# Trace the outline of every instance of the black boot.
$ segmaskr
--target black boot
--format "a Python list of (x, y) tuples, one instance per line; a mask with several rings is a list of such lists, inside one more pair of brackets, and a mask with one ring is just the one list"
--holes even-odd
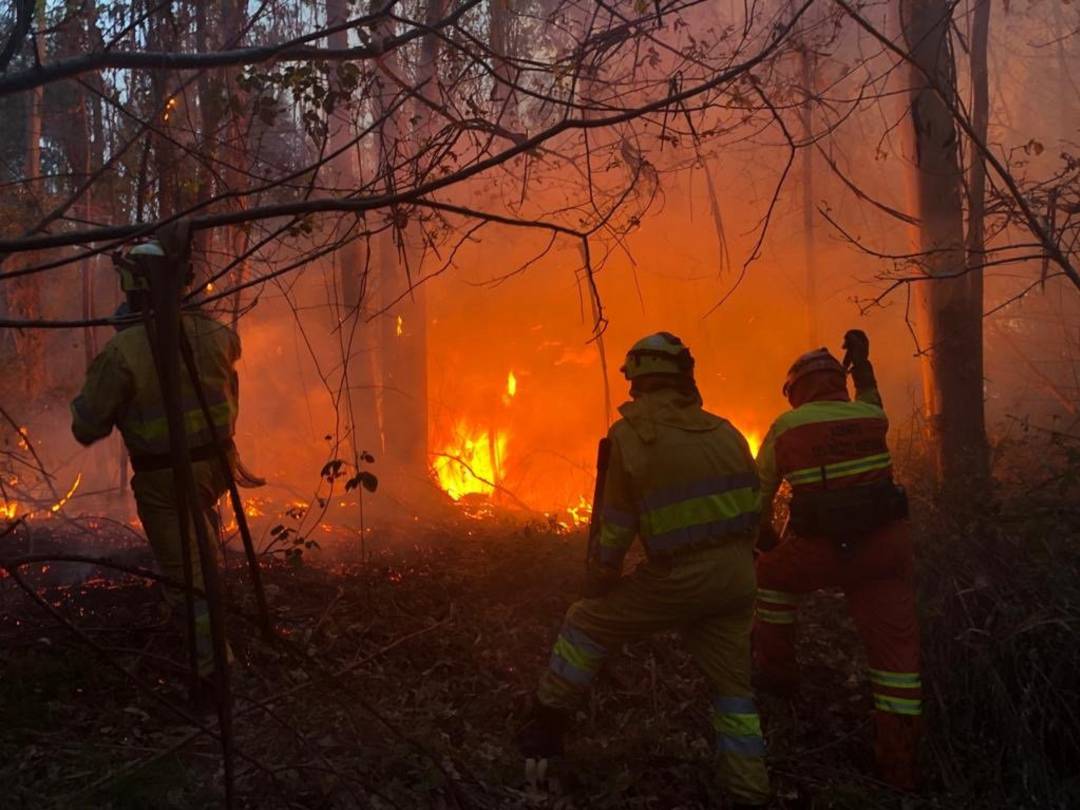
[(565, 711), (548, 707), (534, 700), (526, 719), (516, 736), (516, 741), (522, 755), (527, 759), (548, 759), (561, 756), (563, 752), (563, 738), (568, 722), (568, 715)]
[(539, 795), (551, 792), (559, 793), (558, 781), (550, 766), (552, 761), (563, 755), (563, 737), (569, 718), (566, 712), (546, 706), (535, 700), (525, 721), (515, 737), (520, 751), (525, 760), (525, 775), (527, 790), (531, 793)]

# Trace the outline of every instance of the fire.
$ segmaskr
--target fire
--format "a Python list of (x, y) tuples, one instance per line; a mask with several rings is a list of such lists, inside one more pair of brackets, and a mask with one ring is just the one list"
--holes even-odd
[(18, 512), (19, 506), (18, 502), (12, 501), (0, 502), (0, 518), (10, 521), (14, 520)]
[(455, 501), (469, 494), (491, 495), (501, 477), (506, 455), (507, 435), (505, 431), (491, 431), (471, 429), (466, 422), (460, 421), (455, 426), (452, 439), (437, 453), (432, 466), (440, 487)]
[(756, 431), (747, 431), (744, 434), (752, 454), (756, 459), (762, 443), (762, 437), (760, 433)]
[(71, 487), (65, 495), (57, 502), (50, 507), (50, 512), (54, 513), (59, 512), (62, 507), (68, 502), (80, 485), (82, 476), (81, 472), (77, 474)]
[(173, 97), (168, 100), (165, 107), (163, 115), (163, 121), (168, 122), (172, 114), (178, 103), (177, 98)]
[(398, 315), (396, 319), (395, 331), (396, 337), (401, 337), (404, 333), (404, 327), (402, 315)]
[(569, 513), (573, 526), (580, 526), (587, 525), (591, 519), (592, 511), (592, 505), (584, 496), (580, 496), (576, 505), (568, 507), (566, 511)]
[(517, 388), (517, 378), (512, 370), (508, 373), (506, 391), (508, 396), (512, 398), (516, 396)]

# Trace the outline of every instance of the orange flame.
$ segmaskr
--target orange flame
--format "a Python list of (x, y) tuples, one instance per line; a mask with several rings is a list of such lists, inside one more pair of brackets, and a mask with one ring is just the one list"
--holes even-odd
[(81, 472), (77, 474), (71, 487), (65, 495), (57, 502), (50, 507), (50, 513), (57, 513), (70, 499), (78, 488), (81, 483), (82, 476)]
[(469, 494), (491, 495), (500, 478), (506, 454), (507, 436), (506, 431), (497, 431), (493, 434), (488, 431), (472, 429), (463, 420), (455, 425), (452, 438), (435, 457), (432, 466), (440, 487), (455, 501)]
[(0, 518), (10, 521), (14, 520), (18, 512), (19, 506), (18, 502), (14, 501), (6, 501), (4, 502), (0, 502)]
[(584, 496), (580, 496), (576, 505), (568, 507), (567, 510), (571, 518), (573, 526), (580, 526), (587, 525), (591, 519), (592, 511), (592, 505)]
[(398, 315), (396, 319), (395, 331), (396, 337), (401, 337), (404, 333), (404, 327), (402, 315)]
[(507, 388), (506, 386), (507, 395), (512, 398), (512, 397), (516, 396), (517, 388), (517, 379), (513, 371), (511, 370), (508, 375), (507, 380)]

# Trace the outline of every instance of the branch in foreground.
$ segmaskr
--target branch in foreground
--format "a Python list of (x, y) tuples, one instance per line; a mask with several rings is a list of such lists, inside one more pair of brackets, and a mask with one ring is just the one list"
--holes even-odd
[[(374, 59), (424, 36), (429, 28), (441, 28), (455, 24), (465, 13), (479, 5), (481, 0), (467, 0), (456, 10), (431, 26), (417, 27), (406, 33), (371, 44), (344, 48), (325, 48), (301, 43), (326, 36), (332, 29), (323, 29), (287, 43), (205, 53), (135, 52), (99, 51), (0, 77), (0, 96), (21, 92), (86, 73), (110, 69), (149, 70), (196, 70), (257, 64), (270, 61), (357, 61)], [(387, 13), (388, 7), (375, 14), (352, 21), (345, 27), (358, 28)]]
[[(196, 230), (242, 224), (253, 221), (278, 217), (331, 212), (363, 212), (411, 202), (482, 173), (519, 155), (532, 151), (545, 142), (567, 131), (596, 129), (624, 123), (688, 100), (721, 86), (748, 72), (775, 53), (788, 34), (815, 0), (806, 0), (787, 23), (775, 31), (771, 40), (754, 56), (719, 73), (709, 80), (638, 106), (605, 117), (567, 118), (528, 138), (520, 140), (503, 151), (441, 178), (403, 192), (356, 199), (350, 198), (339, 199), (331, 198), (268, 205), (191, 218), (191, 228)], [(105, 241), (122, 241), (152, 233), (170, 219), (155, 222), (98, 228), (53, 235), (0, 241), (0, 256), (23, 252)]]

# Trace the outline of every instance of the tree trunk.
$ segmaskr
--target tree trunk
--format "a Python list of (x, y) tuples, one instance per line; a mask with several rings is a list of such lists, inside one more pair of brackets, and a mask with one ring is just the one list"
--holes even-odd
[[(803, 97), (799, 110), (802, 143), (801, 158), (801, 178), (803, 234), (804, 287), (807, 347), (817, 347), (820, 343), (820, 332), (818, 322), (818, 307), (814, 187), (814, 163), (815, 147), (812, 143), (813, 136), (813, 109), (816, 93), (816, 57), (807, 39), (808, 18), (804, 17), (799, 26), (795, 42), (799, 57), (800, 81)], [(797, 10), (797, 3), (793, 0), (788, 6), (793, 16)]]
[[(24, 169), (26, 195), (29, 203), (27, 225), (31, 224), (45, 209), (44, 199), (45, 189), (41, 177), (41, 152), (44, 88), (36, 87), (29, 94), (26, 127), (26, 155)], [(30, 329), (12, 332), (12, 346), (22, 395), (27, 403), (32, 403), (39, 397), (45, 386), (44, 342), (42, 331)], [(7, 306), (11, 317), (30, 320), (40, 319), (42, 315), (41, 274), (35, 274), (7, 282)], [(45, 31), (44, 2), (37, 5), (37, 35), (33, 41), (36, 48), (35, 59), (38, 64), (45, 62), (40, 31)], [(35, 253), (23, 254), (19, 266), (26, 267), (35, 264)]]
[(920, 265), (929, 280), (914, 284), (918, 302), (916, 317), (922, 352), (924, 401), (940, 486), (946, 494), (968, 491), (972, 484), (985, 481), (987, 461), (981, 358), (982, 343), (980, 272), (966, 272), (962, 200), (963, 174), (959, 164), (957, 134), (948, 108), (955, 94), (955, 67), (947, 39), (951, 4), (945, 0), (900, 0), (900, 19), (913, 64), (909, 66), (910, 94), (909, 124), (906, 128), (912, 165), (910, 189), (913, 212), (921, 223), (913, 230), (913, 250), (921, 254)]
[(815, 90), (816, 59), (808, 44), (803, 39), (800, 57), (804, 99), (800, 107), (800, 115), (804, 145), (801, 156), (802, 164), (803, 237), (805, 282), (805, 295), (808, 347), (817, 347), (820, 342), (820, 332), (818, 324), (818, 306), (814, 189), (814, 163), (815, 147), (811, 142), (813, 138), (813, 109)]
[[(379, 417), (374, 363), (375, 355), (376, 328), (366, 323), (371, 308), (371, 291), (368, 285), (369, 258), (365, 241), (354, 238), (334, 254), (338, 270), (338, 281), (343, 297), (340, 321), (345, 335), (355, 328), (354, 338), (343, 343), (349, 353), (343, 360), (347, 376), (349, 419), (354, 452), (358, 455), (363, 451), (380, 453), (382, 448), (379, 427)], [(357, 147), (344, 148), (353, 137), (351, 107), (342, 97), (328, 116), (328, 145), (331, 152), (341, 152), (330, 162), (328, 184), (340, 194), (354, 192), (358, 186)], [(347, 19), (349, 6), (346, 0), (326, 0), (327, 25), (339, 24)], [(328, 47), (343, 48), (348, 46), (348, 32), (343, 30), (328, 35)], [(341, 93), (340, 83), (332, 80), (332, 89)]]
[(511, 0), (489, 0), (489, 44), (492, 55), (493, 67), (492, 92), (493, 120), (500, 122), (505, 129), (516, 131), (519, 126), (517, 111), (516, 94), (508, 87), (508, 83), (513, 81), (508, 60), (510, 45)]
[[(228, 115), (223, 152), (226, 164), (225, 173), (226, 184), (231, 192), (236, 192), (243, 188), (248, 182), (245, 172), (250, 160), (247, 138), (246, 122), (240, 112), (245, 107), (236, 80), (239, 71), (233, 68), (224, 70), (221, 77), (228, 99), (226, 106)], [(238, 286), (246, 280), (248, 264), (246, 259), (240, 259), (247, 254), (250, 242), (248, 228), (234, 227), (227, 231), (228, 246), (227, 261), (240, 260), (234, 269), (230, 283)], [(224, 47), (230, 49), (241, 47), (246, 19), (246, 5), (240, 0), (228, 0), (223, 5), (225, 40)], [(232, 328), (237, 329), (242, 300), (241, 293), (238, 289), (232, 299)], [(232, 211), (244, 211), (248, 205), (247, 197), (239, 194), (230, 198), (229, 205)]]
[[(407, 478), (426, 477), (428, 468), (427, 359), (427, 324), (426, 289), (417, 285), (425, 256), (425, 233), (421, 223), (415, 220), (393, 230), (398, 243), (394, 244), (389, 237), (380, 241), (379, 284), (384, 312), (381, 320), (383, 428), (386, 455)], [(426, 34), (421, 40), (419, 60), (413, 82), (423, 100), (436, 103), (440, 100), (436, 70), (440, 41), (435, 34)], [(414, 100), (414, 118), (417, 122), (411, 145), (418, 156), (415, 165), (417, 174), (424, 173), (432, 160), (426, 153), (432, 136), (434, 112), (422, 100)], [(394, 166), (402, 137), (395, 116), (384, 123), (380, 132), (382, 167), (388, 190), (392, 187)], [(447, 0), (426, 0), (426, 23), (433, 24), (445, 14)], [(384, 91), (379, 104), (380, 114), (388, 108), (399, 89), (391, 77), (382, 77)], [(387, 69), (402, 78), (400, 61), (392, 54), (386, 61)]]

